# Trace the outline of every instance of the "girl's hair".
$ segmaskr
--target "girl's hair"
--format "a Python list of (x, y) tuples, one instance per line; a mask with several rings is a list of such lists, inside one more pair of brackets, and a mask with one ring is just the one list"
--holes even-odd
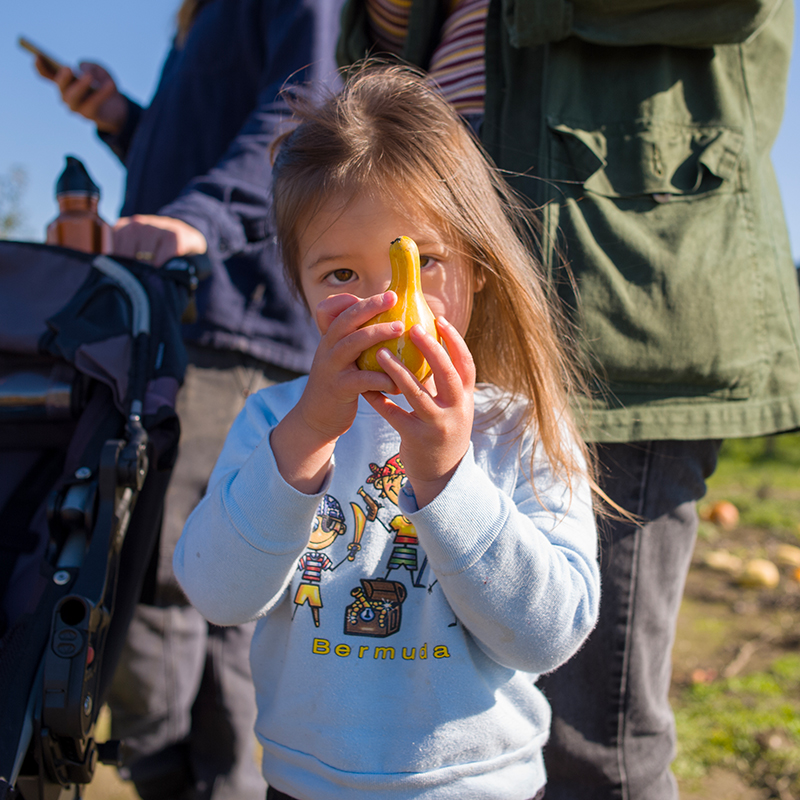
[(183, 0), (176, 15), (176, 38), (178, 46), (182, 47), (185, 42), (196, 15), (202, 4), (202, 0)]
[(567, 353), (564, 321), (548, 300), (541, 266), (533, 255), (536, 247), (532, 216), (492, 164), (462, 119), (420, 73), (407, 67), (367, 62), (351, 73), (343, 91), (315, 108), (301, 99), (289, 98), (299, 125), (278, 141), (272, 180), (277, 231), (288, 279), (300, 296), (299, 249), (303, 228), (320, 206), (334, 198), (345, 201), (367, 192), (426, 216), (473, 265), (484, 287), (474, 295), (473, 311), (465, 339), (475, 361), (478, 381), (491, 383), (514, 396), (528, 399), (518, 433), (533, 425), (555, 472), (568, 480), (590, 460), (568, 407), (568, 397), (582, 386), (573, 358)]

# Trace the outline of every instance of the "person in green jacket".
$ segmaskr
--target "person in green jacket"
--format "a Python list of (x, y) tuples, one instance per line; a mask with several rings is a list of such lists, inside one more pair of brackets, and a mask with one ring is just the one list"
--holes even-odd
[[(675, 754), (674, 722), (668, 699), (675, 625), (697, 530), (696, 501), (703, 496), (722, 438), (772, 434), (800, 427), (800, 301), (782, 205), (769, 154), (783, 114), (793, 23), (792, 0), (752, 0), (747, 3), (572, 0), (412, 1), (405, 11), (397, 0), (350, 0), (345, 7), (338, 56), (341, 66), (385, 50), (427, 71), (459, 42), (453, 9), (469, 3), (480, 13), (485, 53), (482, 119), (471, 119), (491, 157), (540, 214), (541, 257), (572, 321), (596, 390), (592, 407), (581, 409), (586, 438), (597, 445), (604, 491), (641, 521), (605, 520), (601, 555), (603, 585), (599, 625), (577, 657), (540, 681), (555, 713), (546, 753), (548, 800), (675, 800), (678, 791), (669, 766)], [(446, 69), (432, 72), (447, 96), (461, 62), (455, 57)]]

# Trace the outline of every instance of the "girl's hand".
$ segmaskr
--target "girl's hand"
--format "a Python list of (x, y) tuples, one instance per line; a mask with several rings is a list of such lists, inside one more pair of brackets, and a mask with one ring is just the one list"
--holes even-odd
[(411, 406), (412, 412), (404, 411), (384, 395), (369, 391), (364, 397), (401, 436), (400, 456), (420, 508), (426, 505), (440, 493), (450, 479), (469, 448), (474, 411), (475, 366), (470, 352), (463, 339), (453, 326), (440, 316), (435, 322), (447, 350), (418, 324), (410, 330), (411, 339), (431, 365), (433, 380), (422, 385), (402, 363), (387, 349), (381, 349), (377, 355), (378, 361)]
[(334, 295), (321, 302), (316, 311), (318, 325), (323, 335), (313, 361), (306, 388), (298, 405), (308, 426), (330, 440), (335, 440), (349, 429), (354, 420), (360, 395), (367, 391), (398, 393), (389, 375), (359, 369), (355, 361), (363, 350), (379, 342), (398, 337), (404, 330), (403, 322), (396, 321), (361, 327), (375, 315), (391, 308), (398, 301), (395, 292), (385, 292), (363, 300), (350, 295)]
[(317, 324), (322, 334), (303, 394), (297, 404), (272, 432), (270, 440), (281, 476), (298, 490), (314, 494), (321, 486), (336, 440), (353, 425), (360, 395), (367, 392), (396, 394), (398, 390), (390, 376), (384, 373), (360, 370), (355, 361), (363, 350), (382, 341), (396, 338), (405, 331), (402, 322), (390, 322), (360, 327), (374, 316), (393, 307), (397, 300), (395, 292), (386, 292), (361, 300), (349, 294), (333, 295), (322, 301), (316, 310)]

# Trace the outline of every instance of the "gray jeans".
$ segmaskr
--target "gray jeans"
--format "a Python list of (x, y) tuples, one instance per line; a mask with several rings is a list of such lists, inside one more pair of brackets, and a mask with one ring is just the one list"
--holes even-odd
[(680, 604), (697, 532), (696, 501), (705, 494), (705, 481), (715, 469), (720, 441), (661, 441), (603, 445), (598, 448), (602, 486), (612, 499), (641, 518), (639, 525), (613, 520), (600, 522), (602, 592), (599, 623), (580, 652), (556, 671), (542, 678), (539, 684), (553, 707), (552, 737), (545, 748), (548, 800), (678, 800), (677, 786), (669, 768), (675, 753), (674, 720), (668, 698), (671, 676), (671, 653)]
[(182, 430), (179, 454), (166, 497), (160, 545), (155, 604), (137, 606), (111, 690), (112, 735), (122, 740), (125, 763), (123, 774), (133, 780), (143, 800), (263, 800), (267, 788), (256, 762), (254, 750), (255, 695), (249, 664), (249, 650), (254, 624), (223, 629), (209, 624), (186, 601), (172, 573), (172, 555), (186, 518), (201, 498), (228, 431), (247, 395), (271, 384), (296, 376), (242, 354), (189, 347), (190, 364), (177, 403)]

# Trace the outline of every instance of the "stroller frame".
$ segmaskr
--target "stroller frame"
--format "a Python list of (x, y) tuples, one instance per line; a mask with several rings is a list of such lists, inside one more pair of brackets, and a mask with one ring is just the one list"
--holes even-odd
[[(121, 387), (90, 366), (91, 395), (76, 426), (60, 477), (46, 491), (46, 556), (40, 568), (46, 579), (35, 607), (0, 643), (0, 696), (3, 709), (0, 730), (0, 800), (56, 800), (67, 790), (80, 798), (82, 785), (91, 782), (98, 761), (119, 765), (120, 742), (96, 743), (92, 733), (111, 681), (135, 604), (139, 600), (158, 537), (161, 510), (177, 443), (177, 418), (167, 402), (153, 412), (152, 388), (164, 379), (164, 343), (173, 355), (167, 379), (176, 391), (186, 365), (178, 323), (204, 269), (203, 259), (174, 259), (159, 270), (130, 260), (89, 255), (32, 243), (0, 242), (0, 277), (9, 261), (3, 262), (6, 249), (10, 258), (57, 259), (63, 264), (75, 263), (80, 276), (75, 296), (65, 305), (80, 315), (110, 292), (124, 306), (130, 359)], [(82, 372), (81, 355), (64, 346), (64, 314), (61, 310), (47, 319), (48, 334), (39, 340), (38, 350)], [(167, 334), (156, 346), (151, 325), (155, 320)], [(16, 498), (30, 494), (31, 479), (15, 491)], [(42, 472), (40, 484), (52, 479), (53, 463)], [(83, 419), (91, 418), (92, 404), (99, 422), (94, 430)], [(26, 401), (36, 393), (22, 391)], [(0, 401), (0, 421), (6, 409)], [(19, 415), (20, 403), (11, 410)]]

